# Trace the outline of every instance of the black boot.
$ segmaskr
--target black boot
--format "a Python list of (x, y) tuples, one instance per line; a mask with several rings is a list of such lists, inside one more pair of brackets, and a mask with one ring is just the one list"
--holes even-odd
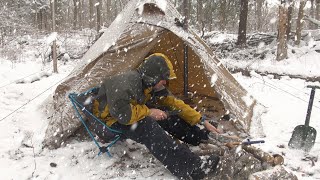
[(199, 168), (194, 170), (191, 175), (192, 179), (195, 180), (206, 179), (204, 178), (209, 176), (212, 177), (212, 176), (216, 170), (218, 164), (220, 160), (220, 157), (216, 155), (213, 154), (203, 161), (203, 162)]
[(204, 166), (203, 170), (204, 169), (206, 173), (210, 173), (215, 172), (218, 164), (220, 160), (220, 157), (216, 155), (212, 154), (214, 155), (209, 156), (204, 165)]

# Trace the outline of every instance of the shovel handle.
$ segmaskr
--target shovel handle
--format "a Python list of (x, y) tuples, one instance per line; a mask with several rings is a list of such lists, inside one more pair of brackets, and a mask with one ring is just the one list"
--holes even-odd
[(307, 112), (305, 123), (305, 126), (309, 126), (311, 113), (312, 112), (312, 108), (315, 94), (315, 90), (318, 89), (320, 89), (320, 87), (315, 85), (308, 85), (307, 88), (311, 88), (311, 91), (309, 101)]
[(320, 86), (312, 85), (307, 85), (307, 88), (318, 89), (320, 89)]

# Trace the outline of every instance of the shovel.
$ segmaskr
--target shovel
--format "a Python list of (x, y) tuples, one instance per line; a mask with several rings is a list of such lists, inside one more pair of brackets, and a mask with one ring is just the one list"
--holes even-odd
[(315, 142), (317, 131), (316, 133), (316, 129), (310, 126), (309, 127), (311, 113), (315, 94), (315, 88), (320, 89), (320, 87), (318, 86), (312, 86), (310, 85), (306, 87), (309, 88), (311, 88), (311, 92), (308, 106), (306, 119), (305, 121), (305, 125), (299, 125), (295, 127), (291, 138), (288, 144), (289, 147), (295, 149), (301, 149), (307, 152), (310, 151), (313, 146)]

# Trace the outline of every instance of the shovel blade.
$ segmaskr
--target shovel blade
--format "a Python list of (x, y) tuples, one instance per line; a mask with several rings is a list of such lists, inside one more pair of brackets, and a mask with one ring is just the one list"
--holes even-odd
[(298, 126), (296, 126), (294, 130), (291, 138), (288, 145), (291, 148), (296, 149), (300, 149), (306, 151), (310, 151), (314, 144), (316, 139), (316, 133), (317, 135), (316, 129), (310, 126), (300, 125)]

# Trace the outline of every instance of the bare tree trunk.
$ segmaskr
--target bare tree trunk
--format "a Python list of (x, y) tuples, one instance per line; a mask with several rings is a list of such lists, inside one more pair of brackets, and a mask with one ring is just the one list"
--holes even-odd
[[(309, 16), (313, 18), (315, 17), (314, 14), (315, 14), (314, 11), (314, 0), (310, 0), (311, 3), (310, 12)], [(314, 24), (309, 22), (308, 28), (309, 27), (311, 29), (315, 29), (316, 28)]]
[(122, 0), (119, 0), (119, 7), (120, 13), (122, 11), (124, 6)]
[(262, 29), (262, 7), (264, 0), (256, 0), (256, 9), (257, 25), (257, 30), (260, 32)]
[(44, 26), (45, 22), (46, 10), (45, 9), (41, 9), (40, 12), (41, 16), (40, 17), (41, 21), (40, 19), (41, 23), (41, 28), (39, 29), (44, 30), (45, 30), (45, 24)]
[[(33, 23), (38, 29), (40, 29), (39, 16), (39, 11), (38, 7), (36, 3), (35, 2), (32, 6), (33, 10), (34, 8), (34, 13), (32, 13), (32, 17)], [(1, 7), (1, 3), (0, 5)]]
[(63, 12), (61, 11), (62, 7), (61, 8), (62, 4), (62, 1), (60, 0), (53, 0), (55, 4), (55, 18), (56, 18), (55, 20), (56, 30), (58, 30), (62, 28), (62, 19), (63, 15), (62, 14)]
[(46, 17), (47, 13), (46, 8), (40, 7), (42, 6), (37, 6), (36, 2), (34, 6), (35, 7), (33, 7), (35, 11), (34, 16), (34, 23), (40, 31), (41, 30), (45, 30), (46, 28)]
[(112, 17), (111, 6), (111, 0), (107, 0), (106, 9), (107, 10), (106, 15), (106, 20), (108, 26), (109, 24), (110, 26)]
[(74, 7), (74, 11), (73, 14), (74, 12), (73, 21), (73, 28), (75, 31), (77, 27), (77, 23), (78, 11), (78, 0), (73, 0)]
[(40, 31), (41, 29), (41, 23), (40, 19), (41, 17), (40, 10), (35, 10), (37, 11), (33, 14), (35, 14), (34, 17), (34, 22), (37, 26)]
[(227, 4), (226, 0), (221, 0), (220, 3), (220, 17), (219, 15), (220, 23), (220, 30), (223, 31), (226, 29), (226, 18), (227, 20), (226, 13), (226, 8)]
[(198, 29), (201, 31), (203, 27), (203, 2), (202, 0), (198, 0), (197, 3), (197, 17)]
[(182, 15), (183, 13), (183, 9), (181, 8), (183, 8), (182, 4), (182, 0), (174, 0), (175, 2), (175, 6), (179, 12), (181, 12)]
[(212, 31), (212, 26), (214, 25), (213, 22), (213, 7), (212, 9), (213, 5), (213, 3), (214, 2), (210, 1), (209, 2), (208, 12), (206, 13), (207, 17), (206, 19), (209, 21), (207, 21), (208, 23), (208, 27), (209, 31)]
[(48, 30), (49, 28), (48, 22), (49, 24), (48, 20), (49, 12), (48, 13), (47, 8), (44, 12), (44, 16), (43, 20), (44, 18), (43, 28), (44, 30)]
[(44, 10), (43, 9), (39, 9), (38, 14), (37, 12), (38, 16), (37, 14), (37, 19), (38, 23), (36, 24), (38, 24), (38, 28), (39, 30), (43, 30), (43, 16), (44, 12), (43, 14)]
[(82, 14), (83, 6), (83, 1), (82, 0), (78, 0), (78, 25), (80, 26), (77, 28), (81, 30), (83, 27), (83, 12)]
[(48, 23), (48, 30), (52, 31), (52, 16), (53, 10), (51, 9), (53, 9), (52, 5), (52, 1), (50, 1), (50, 5), (48, 17), (49, 22)]
[(2, 46), (4, 44), (4, 40), (5, 32), (4, 28), (0, 27), (0, 45)]
[(304, 10), (303, 10), (305, 6), (306, 2), (305, 0), (300, 0), (300, 4), (299, 9), (297, 22), (296, 25), (297, 23), (296, 28), (296, 38), (295, 45), (300, 45), (301, 37), (301, 33), (303, 24), (302, 20), (303, 18)]
[(246, 42), (246, 35), (247, 23), (248, 7), (248, 1), (250, 0), (241, 0), (240, 13), (240, 18), (238, 32), (238, 37), (237, 42), (236, 44), (240, 46), (245, 46)]
[(279, 17), (278, 34), (278, 41), (277, 54), (277, 58), (275, 58), (279, 61), (284, 59), (287, 58), (287, 43), (286, 32), (287, 14), (287, 10), (285, 6), (285, 0), (282, 0), (282, 2), (280, 6), (279, 7)]
[(102, 4), (102, 0), (98, 0), (98, 4), (99, 3), (96, 8), (97, 8), (97, 32), (99, 32), (101, 28), (101, 14)]
[(316, 0), (316, 8), (315, 19), (320, 20), (320, 0)]
[[(232, 24), (232, 30), (238, 28), (238, 21), (233, 20), (234, 18), (232, 17), (236, 17), (238, 16), (237, 12), (239, 12), (236, 8), (235, 9), (236, 5), (239, 1), (240, 0), (230, 0), (226, 1), (228, 2), (226, 6), (225, 21), (226, 24), (225, 27), (228, 28), (228, 24)], [(232, 23), (229, 23), (230, 22)]]
[(114, 4), (114, 10), (115, 14), (114, 12), (114, 18), (112, 19), (115, 19), (118, 14), (118, 9), (117, 2), (118, 2), (120, 1), (115, 1)]
[(188, 24), (190, 13), (189, 4), (189, 0), (183, 0), (183, 14), (185, 19), (184, 20), (184, 25), (183, 25), (187, 30), (188, 28)]
[(67, 13), (67, 17), (66, 24), (67, 22), (67, 27), (70, 27), (71, 21), (71, 15), (72, 5), (69, 4), (74, 2), (70, 1), (68, 3)]
[(94, 27), (94, 0), (89, 0), (89, 23), (90, 29), (93, 29)]
[(292, 17), (294, 5), (295, 3), (294, 4), (293, 0), (289, 0), (289, 4), (290, 2), (288, 9), (287, 24), (287, 31), (286, 29), (287, 40), (289, 40), (291, 35), (291, 29), (292, 21)]

